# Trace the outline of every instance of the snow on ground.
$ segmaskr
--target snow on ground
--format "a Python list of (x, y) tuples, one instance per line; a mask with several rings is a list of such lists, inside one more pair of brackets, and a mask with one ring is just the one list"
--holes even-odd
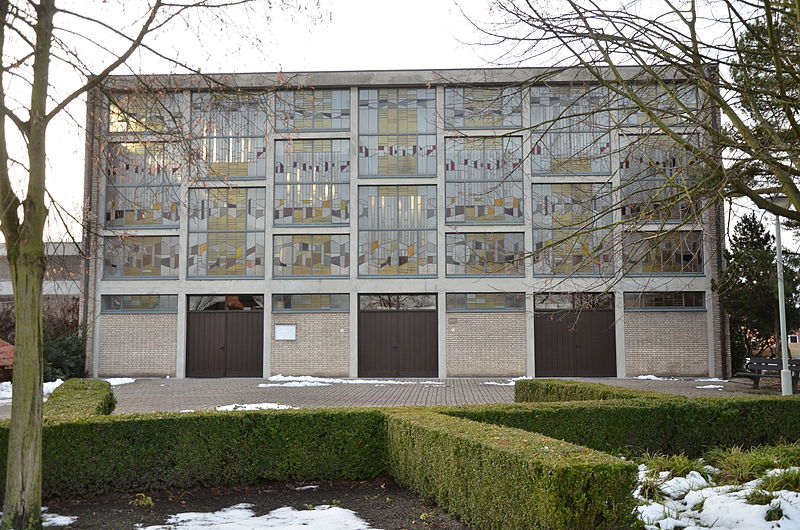
[[(685, 476), (668, 479), (669, 472), (662, 472), (656, 477), (651, 477), (646, 465), (639, 465), (639, 483), (654, 482), (664, 497), (660, 502), (641, 497), (642, 485), (633, 494), (641, 504), (637, 509), (639, 518), (644, 524), (646, 530), (671, 530), (675, 529), (696, 530), (703, 528), (714, 528), (720, 530), (764, 530), (800, 528), (800, 493), (786, 490), (770, 492), (775, 497), (769, 504), (747, 504), (746, 497), (754, 491), (759, 491), (762, 478), (740, 485), (716, 486), (711, 478), (716, 470), (707, 465), (706, 470), (712, 472), (705, 476), (694, 470)], [(777, 474), (800, 468), (791, 468), (787, 470), (772, 470), (764, 476)], [(767, 520), (770, 511), (770, 518), (780, 517), (775, 520)]]
[(728, 380), (717, 378), (702, 378), (698, 379), (695, 379), (696, 382), (729, 382)]
[(711, 384), (713, 385), (708, 385), (696, 386), (697, 389), (712, 389), (723, 390), (724, 386), (722, 385), (715, 385)]
[(278, 508), (258, 518), (252, 510), (252, 504), (242, 503), (214, 512), (199, 513), (195, 512), (181, 513), (169, 517), (165, 526), (136, 527), (143, 530), (155, 530), (217, 528), (228, 530), (247, 530), (255, 528), (281, 528), (285, 530), (307, 530), (312, 527), (329, 530), (365, 530), (371, 528), (366, 522), (358, 517), (353, 511), (327, 505), (320, 505), (308, 510), (296, 510), (291, 507)]
[[(56, 514), (47, 513), (48, 507), (41, 507), (42, 515), (42, 526), (46, 527), (51, 526), (68, 526), (74, 524), (78, 518), (73, 516), (63, 516)], [(0, 512), (0, 519), (2, 516), (2, 512)]]
[[(13, 394), (12, 391), (12, 382), (2, 382), (0, 385), (0, 404), (10, 403)], [(46, 396), (53, 392), (53, 390), (62, 384), (64, 380), (58, 379), (55, 381), (43, 383), (43, 394)]]
[(376, 379), (350, 379), (328, 378), (309, 376), (285, 376), (278, 374), (266, 379), (272, 383), (263, 383), (258, 385), (259, 388), (276, 387), (295, 387), (328, 386), (334, 384), (369, 384), (377, 386), (396, 385), (413, 385), (417, 384), (428, 385), (444, 385), (444, 382), (438, 381), (403, 381)]
[(636, 376), (632, 379), (647, 380), (653, 380), (664, 381), (669, 380), (673, 381), (678, 380), (677, 378), (663, 377), (659, 377), (655, 375), (649, 374), (647, 375), (642, 375)]
[(126, 377), (121, 377), (117, 378), (110, 378), (102, 379), (108, 382), (111, 386), (115, 386), (132, 383), (136, 380), (135, 379)]
[(481, 383), (485, 385), (506, 386), (513, 386), (517, 380), (521, 380), (532, 379), (529, 377), (521, 377), (506, 379), (506, 382), (494, 382), (492, 381)]
[(301, 486), (293, 488), (297, 491), (315, 490), (319, 488), (319, 486), (317, 485), (304, 485), (306, 486)]
[(294, 409), (297, 407), (276, 403), (257, 403), (253, 404), (234, 404), (219, 406), (215, 407), (217, 411), (242, 411), (265, 410)]

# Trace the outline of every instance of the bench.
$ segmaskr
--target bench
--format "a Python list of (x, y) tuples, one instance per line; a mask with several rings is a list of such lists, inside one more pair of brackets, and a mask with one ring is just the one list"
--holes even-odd
[[(746, 358), (745, 369), (748, 371), (736, 373), (735, 377), (750, 378), (753, 382), (753, 388), (758, 390), (761, 378), (780, 378), (780, 373), (783, 367), (781, 358), (772, 358), (755, 357), (751, 358)], [(789, 369), (791, 373), (793, 393), (797, 393), (798, 385), (798, 381), (800, 378), (800, 359), (789, 359)]]

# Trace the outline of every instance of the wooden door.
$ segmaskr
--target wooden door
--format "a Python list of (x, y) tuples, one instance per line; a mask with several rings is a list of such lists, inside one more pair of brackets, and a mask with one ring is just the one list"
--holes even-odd
[(225, 350), (226, 356), (225, 377), (262, 377), (263, 369), (263, 311), (228, 311), (226, 315), (226, 338)]
[(186, 364), (186, 377), (224, 377), (226, 365), (226, 311), (204, 311), (202, 312), (190, 312), (188, 318)]
[(188, 318), (186, 364), (186, 377), (263, 377), (263, 311), (222, 311), (203, 311), (189, 312)]
[(359, 314), (358, 343), (358, 377), (438, 377), (438, 329), (437, 312), (433, 310), (389, 310), (367, 311), (362, 310)]
[(581, 311), (555, 311), (539, 312), (534, 315), (535, 328), (535, 372), (537, 377), (612, 377), (616, 375), (616, 355), (614, 325), (614, 312), (609, 310), (583, 310)]

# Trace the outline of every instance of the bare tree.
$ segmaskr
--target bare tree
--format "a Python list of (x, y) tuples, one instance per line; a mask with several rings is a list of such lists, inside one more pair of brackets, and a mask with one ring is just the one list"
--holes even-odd
[[(177, 27), (190, 31), (196, 30), (198, 41), (206, 29), (247, 27), (247, 20), (266, 22), (272, 9), (314, 12), (318, 6), (311, 0), (307, 6), (294, 0), (260, 3), (249, 0), (152, 0), (140, 6), (112, 5), (119, 11), (109, 16), (110, 4), (89, 2), (58, 7), (55, 0), (0, 2), (0, 53), (2, 60), (0, 71), (0, 111), (3, 121), (0, 131), (0, 228), (5, 239), (14, 295), (16, 315), (16, 354), (13, 378), (13, 395), (3, 512), (0, 528), (41, 528), (42, 458), (42, 391), (43, 369), (42, 283), (47, 265), (43, 237), (51, 201), (46, 187), (47, 131), (57, 117), (70, 113), (73, 104), (86, 98), (87, 93), (100, 87), (109, 75), (120, 71), (135, 72), (133, 64), (147, 54), (173, 69), (200, 73), (176, 57), (156, 47), (156, 36), (169, 43), (169, 33)], [(259, 46), (257, 32), (246, 35), (242, 29), (242, 45)], [(53, 74), (66, 70), (71, 73), (73, 82), (67, 82)]]
[[(544, 64), (555, 67), (535, 80), (541, 82), (569, 67), (580, 67), (591, 83), (601, 86), (614, 97), (612, 106), (629, 115), (639, 114), (652, 130), (669, 138), (694, 160), (702, 162), (703, 184), (700, 189), (702, 198), (747, 197), (759, 208), (796, 222), (800, 220), (800, 153), (797, 142), (800, 132), (797, 97), (800, 74), (799, 8), (796, 2), (707, 0), (601, 2), (594, 0), (567, 0), (558, 3), (536, 0), (496, 0), (492, 4), (487, 21), (465, 12), (492, 44), (503, 49), (500, 62), (517, 65)], [(688, 123), (704, 138), (700, 145), (690, 140), (684, 128)], [(774, 201), (776, 195), (788, 196), (790, 207)], [(684, 197), (690, 197), (693, 190), (684, 187)], [(625, 66), (635, 66), (635, 74)]]

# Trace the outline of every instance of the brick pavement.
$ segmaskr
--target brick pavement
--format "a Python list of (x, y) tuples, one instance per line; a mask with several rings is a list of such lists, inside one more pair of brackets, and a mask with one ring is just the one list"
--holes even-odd
[[(463, 378), (417, 380), (411, 379), (403, 380), (414, 384), (395, 385), (380, 383), (358, 384), (335, 383), (328, 386), (302, 387), (281, 386), (259, 389), (258, 384), (272, 382), (262, 379), (171, 379), (138, 379), (133, 383), (113, 387), (118, 403), (115, 413), (194, 410), (210, 409), (221, 405), (259, 403), (279, 403), (301, 408), (368, 406), (418, 406), (506, 403), (513, 401), (513, 386), (485, 383), (508, 383), (509, 379)], [(633, 388), (637, 388), (694, 397), (705, 396), (725, 396), (761, 394), (778, 394), (775, 388), (767, 388), (762, 391), (751, 391), (749, 381), (739, 380), (724, 383), (714, 382), (702, 382), (691, 379), (673, 380), (648, 380), (602, 378), (583, 380)], [(10, 402), (0, 404), (0, 418), (8, 418), (10, 414)], [(724, 390), (695, 388), (703, 385), (722, 385)], [(444, 384), (430, 384), (434, 381)]]

